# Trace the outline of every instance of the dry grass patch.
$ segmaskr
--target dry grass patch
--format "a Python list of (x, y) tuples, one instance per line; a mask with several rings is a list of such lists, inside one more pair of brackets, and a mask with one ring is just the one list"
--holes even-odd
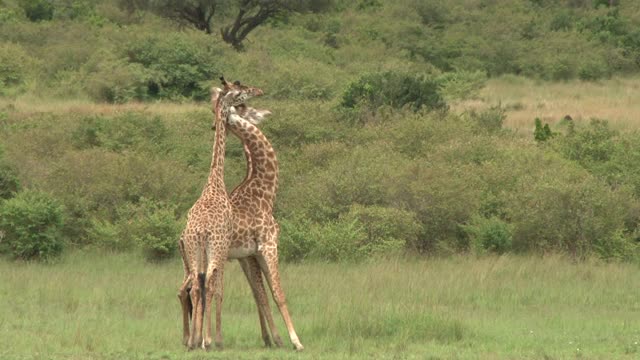
[(637, 129), (640, 125), (640, 78), (636, 77), (626, 78), (615, 78), (598, 82), (586, 82), (577, 80), (565, 82), (545, 82), (508, 75), (503, 77), (489, 80), (486, 87), (482, 90), (478, 98), (453, 104), (452, 108), (456, 112), (461, 112), (473, 109), (480, 110), (496, 104), (500, 104), (507, 109), (507, 116), (504, 125), (524, 132), (533, 131), (535, 118), (539, 117), (542, 121), (553, 125), (566, 115), (570, 115), (577, 122), (587, 121), (592, 118), (608, 119), (613, 126), (622, 130), (629, 129)]

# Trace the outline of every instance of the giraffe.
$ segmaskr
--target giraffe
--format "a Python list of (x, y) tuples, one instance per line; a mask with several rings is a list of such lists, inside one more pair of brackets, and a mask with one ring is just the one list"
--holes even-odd
[[(246, 107), (241, 105), (227, 119), (226, 127), (242, 141), (247, 161), (247, 174), (243, 182), (233, 190), (230, 196), (234, 224), (229, 254), (229, 259), (238, 259), (251, 285), (258, 308), (264, 343), (269, 344), (264, 322), (265, 318), (277, 345), (283, 345), (272, 318), (262, 280), (262, 273), (264, 273), (276, 304), (280, 311), (295, 349), (300, 351), (304, 348), (295, 331), (287, 306), (284, 292), (281, 285), (278, 267), (278, 237), (280, 229), (273, 216), (273, 209), (278, 183), (278, 162), (272, 145), (260, 130), (248, 120), (260, 123), (270, 112)], [(237, 82), (232, 84), (223, 80), (224, 89), (232, 89), (243, 86)]]
[[(259, 265), (254, 257), (246, 257), (237, 259), (250, 286), (257, 306), (259, 318), (263, 341), (267, 347), (271, 346), (271, 337), (267, 328), (268, 322), (275, 344), (280, 347), (283, 344), (277, 329), (274, 323), (263, 281), (262, 272)], [(260, 123), (272, 113), (267, 110), (260, 110), (241, 104), (230, 108), (230, 116), (238, 116), (242, 118), (241, 121), (246, 121), (255, 125)], [(240, 189), (244, 188), (244, 184), (252, 178), (252, 158), (247, 144), (243, 144), (243, 148), (247, 165), (247, 170), (246, 175), (242, 183), (235, 188)], [(215, 106), (218, 97), (222, 93), (222, 89), (213, 87), (212, 90), (212, 104)], [(233, 248), (229, 250), (232, 254), (238, 251), (247, 251), (240, 248)]]
[[(232, 106), (240, 104), (250, 97), (262, 95), (262, 90), (253, 87), (237, 86), (217, 99), (215, 117), (216, 130), (211, 167), (209, 177), (201, 195), (189, 211), (186, 226), (179, 240), (179, 248), (183, 260), (184, 278), (178, 292), (183, 314), (183, 342), (190, 350), (200, 345), (207, 350), (211, 344), (211, 315), (212, 301), (215, 295), (216, 307), (216, 327), (215, 342), (217, 346), (222, 346), (221, 325), (221, 310), (223, 291), (223, 273), (229, 247), (233, 225), (231, 203), (224, 184), (224, 164), (226, 137), (226, 128), (223, 124), (228, 116)], [(189, 324), (190, 314), (194, 315), (190, 329)], [(202, 327), (205, 318), (207, 324)]]

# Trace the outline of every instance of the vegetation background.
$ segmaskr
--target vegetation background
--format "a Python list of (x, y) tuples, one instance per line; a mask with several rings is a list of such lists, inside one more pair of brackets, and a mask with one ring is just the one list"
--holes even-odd
[[(415, 278), (414, 286), (450, 291), (425, 273), (484, 271), (491, 281), (503, 280), (505, 289), (452, 280), (456, 290), (446, 299), (413, 298), (390, 301), (391, 294), (412, 289), (381, 290), (381, 300), (351, 305), (389, 315), (362, 323), (363, 312), (333, 314), (340, 325), (319, 324), (313, 315), (294, 314), (302, 325), (302, 339), (325, 339), (314, 346), (334, 349), (333, 357), (349, 357), (378, 337), (396, 345), (391, 351), (379, 343), (372, 348), (387, 357), (429, 354), (446, 357), (634, 357), (640, 352), (640, 306), (631, 294), (640, 287), (640, 135), (637, 124), (640, 59), (640, 2), (599, 0), (448, 0), (354, 0), (290, 1), (0, 0), (0, 254), (4, 284), (18, 284), (50, 272), (58, 274), (51, 284), (26, 290), (48, 295), (54, 286), (66, 288), (73, 271), (92, 272), (91, 263), (108, 253), (113, 264), (138, 269), (153, 293), (180, 280), (175, 247), (188, 210), (199, 195), (209, 170), (212, 139), (209, 90), (220, 74), (263, 88), (267, 95), (251, 102), (275, 114), (261, 126), (278, 153), (281, 169), (276, 216), (281, 225), (280, 257), (293, 272), (307, 275), (351, 268), (354, 284), (340, 292), (366, 293), (375, 276), (354, 274), (393, 272), (391, 283), (405, 284), (406, 273)], [(567, 339), (562, 323), (545, 323), (547, 337), (524, 342), (517, 331), (500, 346), (489, 341), (509, 334), (514, 318), (480, 327), (502, 306), (514, 315), (520, 306), (553, 307), (567, 282), (575, 283), (575, 293), (597, 297), (592, 302), (575, 299), (571, 329), (579, 332), (583, 311), (601, 315), (575, 336), (601, 345), (577, 351), (568, 341), (548, 344), (549, 338)], [(73, 346), (55, 338), (36, 353), (9, 345), (4, 357), (38, 358), (48, 351), (61, 358), (117, 357), (121, 350), (145, 358), (182, 356), (178, 341), (166, 354), (146, 353), (149, 342), (109, 350), (83, 335), (79, 324)], [(231, 136), (227, 146), (226, 181), (230, 190), (244, 178), (245, 164), (240, 143)], [(556, 272), (548, 288), (538, 284), (544, 296), (521, 298), (528, 285), (520, 276), (509, 279), (504, 273), (529, 272), (542, 283), (549, 274), (534, 265), (537, 258)], [(59, 299), (71, 314), (84, 317), (78, 298), (89, 296), (71, 291)], [(323, 308), (326, 297), (296, 295), (292, 308)], [(6, 322), (0, 328), (0, 334), (31, 334), (34, 324)], [(439, 311), (452, 301), (479, 311), (476, 318)], [(254, 315), (248, 296), (230, 297), (243, 306), (230, 308), (239, 317)], [(243, 37), (236, 20), (243, 12), (247, 19), (263, 19)], [(0, 287), (7, 318), (16, 287)], [(88, 280), (125, 293), (118, 283), (96, 275)], [(177, 319), (169, 318), (176, 326), (168, 335), (154, 334), (168, 343), (178, 336)], [(413, 317), (414, 309), (428, 309), (436, 318)], [(38, 297), (29, 296), (24, 311), (38, 309)], [(123, 300), (103, 300), (105, 313)], [(499, 299), (485, 298), (492, 291), (504, 291)], [(293, 291), (306, 280), (284, 284)], [(609, 300), (594, 293), (615, 292)], [(13, 260), (43, 260), (40, 264)]]

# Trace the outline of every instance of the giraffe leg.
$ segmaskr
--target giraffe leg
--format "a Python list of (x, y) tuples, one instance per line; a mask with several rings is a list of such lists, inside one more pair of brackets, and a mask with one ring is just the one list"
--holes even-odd
[(213, 301), (215, 296), (216, 314), (216, 326), (215, 343), (218, 348), (222, 348), (221, 321), (222, 300), (223, 292), (223, 269), (221, 261), (213, 261), (207, 270), (206, 281), (205, 312), (204, 317), (206, 321), (206, 326), (204, 326), (204, 341), (202, 345), (204, 349), (209, 349), (212, 342), (212, 318), (211, 313), (213, 306)]
[[(278, 263), (277, 246), (264, 246), (258, 256), (258, 261), (271, 289), (273, 297), (283, 317), (285, 323), (292, 343), (297, 351), (300, 351), (304, 349), (295, 331), (287, 306), (284, 292), (281, 286), (280, 278), (278, 268)], [(268, 242), (263, 242), (263, 244), (277, 244), (277, 241), (272, 240)]]
[(257, 308), (258, 312), (260, 325), (263, 341), (265, 342), (265, 346), (271, 347), (271, 340), (264, 317), (262, 308), (258, 293), (256, 287), (255, 280), (247, 262), (247, 258), (238, 259), (244, 274), (251, 288)]
[(189, 288), (191, 280), (190, 273), (187, 260), (185, 256), (183, 240), (180, 238), (179, 244), (179, 248), (183, 261), (184, 276), (182, 284), (179, 289), (178, 298), (181, 304), (183, 316), (183, 345), (187, 346), (189, 341), (190, 333), (189, 326), (190, 324), (190, 320), (193, 308), (189, 296)]
[(202, 344), (203, 303), (203, 285), (201, 279), (197, 271), (192, 271), (190, 277), (194, 281), (190, 281), (192, 286), (189, 292), (192, 308), (192, 327), (187, 346), (190, 351)]
[(182, 284), (179, 289), (178, 296), (179, 300), (181, 304), (183, 316), (183, 345), (188, 345), (190, 334), (189, 325), (190, 327), (190, 319), (192, 315), (193, 308), (189, 296), (190, 296), (188, 288), (191, 282), (191, 277), (186, 273)]
[(274, 322), (267, 295), (264, 285), (260, 266), (255, 257), (248, 257), (250, 258), (239, 259), (244, 272), (251, 286), (258, 309), (263, 339), (266, 346), (271, 347), (271, 342), (265, 324), (265, 318), (271, 332), (275, 343), (279, 348), (283, 345), (282, 341)]

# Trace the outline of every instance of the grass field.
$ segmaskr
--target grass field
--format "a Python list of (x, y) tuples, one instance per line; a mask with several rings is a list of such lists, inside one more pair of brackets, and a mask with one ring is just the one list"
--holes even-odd
[(563, 82), (546, 82), (508, 75), (503, 77), (489, 80), (486, 87), (482, 89), (477, 99), (465, 101), (454, 105), (454, 110), (461, 111), (477, 108), (483, 108), (500, 104), (507, 109), (507, 117), (505, 121), (505, 126), (528, 131), (534, 129), (534, 120), (537, 116), (543, 121), (553, 125), (566, 115), (570, 115), (575, 121), (587, 121), (592, 118), (608, 119), (614, 127), (624, 130), (635, 129), (640, 125), (640, 81), (637, 77), (625, 78), (614, 78), (597, 82), (586, 82), (578, 80)]
[[(358, 358), (429, 359), (539, 359), (637, 359), (640, 355), (640, 268), (636, 265), (593, 262), (575, 263), (561, 257), (461, 257), (421, 260), (389, 260), (360, 264), (284, 264), (283, 280), (294, 322), (306, 350), (295, 354), (287, 340), (285, 349), (263, 348), (252, 297), (237, 264), (231, 262), (227, 268), (223, 320), (224, 350), (186, 352), (181, 345), (180, 313), (176, 293), (182, 270), (178, 259), (162, 264), (148, 264), (135, 255), (102, 255), (90, 252), (71, 252), (54, 265), (0, 261), (0, 359), (314, 359)], [(278, 314), (279, 329), (285, 340), (286, 331)]]

